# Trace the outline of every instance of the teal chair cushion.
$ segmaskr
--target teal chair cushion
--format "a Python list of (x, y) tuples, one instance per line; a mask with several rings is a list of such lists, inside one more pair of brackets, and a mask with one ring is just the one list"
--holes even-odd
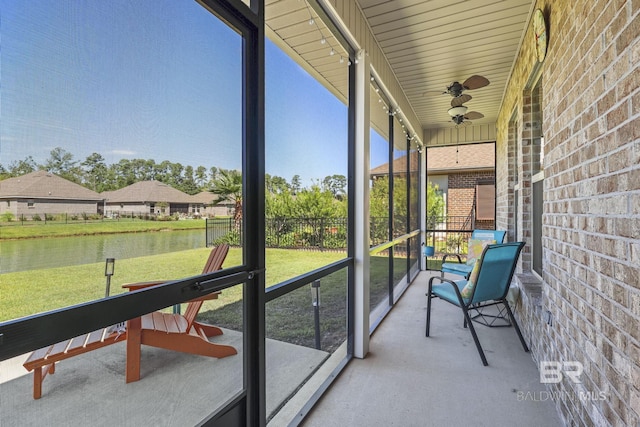
[(475, 286), (478, 281), (478, 277), (481, 263), (479, 262), (475, 262), (474, 266), (463, 289), (461, 291), (461, 295), (465, 300), (472, 297)]
[(485, 247), (490, 244), (495, 244), (496, 240), (492, 238), (488, 239), (482, 239), (476, 238), (474, 239), (470, 239), (468, 245), (468, 252), (466, 264), (472, 267), (476, 264), (477, 259), (479, 259), (483, 252)]
[(443, 263), (441, 267), (442, 272), (454, 274), (468, 278), (475, 264), (477, 259), (481, 256), (484, 249), (487, 245), (496, 243), (494, 232), (490, 230), (484, 231), (482, 233), (474, 232), (477, 236), (477, 238), (473, 238), (469, 240), (467, 261), (465, 264), (457, 263)]
[[(456, 305), (459, 305), (459, 301), (454, 289), (449, 283), (433, 285), (432, 289), (432, 293), (440, 298), (449, 302)], [(461, 292), (466, 285), (468, 281), (466, 280), (453, 281)], [(465, 298), (465, 303), (469, 301)]]

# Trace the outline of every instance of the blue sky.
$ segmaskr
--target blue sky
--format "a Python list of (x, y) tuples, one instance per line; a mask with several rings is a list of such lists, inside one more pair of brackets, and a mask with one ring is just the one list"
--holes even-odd
[[(0, 0), (0, 164), (5, 166), (31, 155), (37, 163), (44, 163), (53, 147), (62, 147), (80, 162), (93, 152), (101, 153), (108, 164), (127, 158), (167, 160), (185, 165), (239, 169), (241, 165), (241, 37), (194, 1), (146, 1), (112, 0), (105, 2), (42, 0), (17, 1)], [(293, 175), (300, 175), (305, 185), (329, 175), (347, 173), (347, 108), (274, 45), (267, 42), (266, 62), (266, 172), (290, 180)]]

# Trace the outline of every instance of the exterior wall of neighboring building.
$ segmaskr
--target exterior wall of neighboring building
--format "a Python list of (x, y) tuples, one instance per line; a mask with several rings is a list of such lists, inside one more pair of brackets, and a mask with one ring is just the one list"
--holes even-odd
[[(527, 30), (509, 82), (497, 125), (497, 227), (518, 231), (513, 238), (528, 242), (518, 269), (521, 298), (517, 311), (535, 361), (555, 363), (554, 368), (571, 366), (584, 368), (577, 383), (570, 375), (555, 375), (548, 385), (566, 425), (594, 425), (635, 426), (640, 424), (640, 134), (640, 1), (571, 0), (560, 2), (541, 0), (535, 6), (544, 11), (550, 43), (545, 60), (539, 64), (534, 50), (535, 36), (530, 25)], [(536, 180), (532, 163), (532, 134), (539, 124), (532, 113), (536, 106), (530, 91), (538, 81), (541, 85), (542, 127), (544, 160), (542, 202), (542, 275), (533, 273), (531, 245), (533, 238), (533, 184)]]
[(200, 216), (205, 217), (221, 217), (233, 215), (233, 208), (227, 205), (207, 206), (202, 205), (199, 211)]
[[(474, 172), (454, 174), (448, 175), (448, 192), (447, 215), (457, 217), (467, 217), (471, 212), (473, 208), (475, 197), (475, 189), (478, 182), (487, 179), (494, 179), (494, 172), (485, 171), (487, 172)], [(475, 228), (493, 228), (493, 221), (478, 221)]]
[(44, 219), (44, 214), (53, 215), (59, 214), (76, 215), (86, 214), (90, 215), (98, 213), (98, 203), (94, 201), (53, 200), (49, 199), (15, 199), (13, 200), (6, 200), (0, 201), (0, 215), (9, 212), (16, 218), (24, 217), (24, 219), (30, 220), (33, 216), (37, 215)]
[(145, 214), (156, 213), (151, 211), (151, 206), (147, 203), (107, 203), (105, 209), (105, 214), (108, 215), (111, 213)]
[(152, 204), (148, 203), (107, 203), (105, 213), (107, 215), (116, 213), (129, 215), (154, 214), (158, 215), (163, 214), (167, 215), (176, 213), (200, 217), (209, 217), (226, 216), (230, 215), (228, 205), (212, 206), (205, 206), (199, 203), (187, 204), (168, 204), (162, 212), (162, 207), (157, 203)]
[(0, 215), (2, 215), (6, 213), (9, 213), (15, 216), (17, 215), (18, 203), (16, 199), (6, 199), (0, 201)]
[[(445, 198), (446, 208), (446, 215), (452, 219), (449, 229), (456, 229), (460, 227), (465, 218), (469, 216), (473, 208), (475, 192), (475, 187), (479, 181), (495, 178), (493, 171), (472, 171), (468, 172), (451, 173), (444, 175), (430, 175), (428, 180), (434, 184), (438, 184), (439, 189)], [(476, 228), (489, 229), (493, 228), (494, 221), (476, 221)], [(467, 228), (471, 229), (473, 225), (469, 224)]]

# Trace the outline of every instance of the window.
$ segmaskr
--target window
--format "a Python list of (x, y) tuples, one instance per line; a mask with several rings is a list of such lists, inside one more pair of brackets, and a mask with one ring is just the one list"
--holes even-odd
[[(266, 299), (264, 325), (266, 338), (271, 342), (289, 342), (293, 348), (304, 348), (311, 353), (332, 354), (311, 361), (306, 368), (294, 369), (297, 375), (278, 375), (277, 368), (271, 361), (280, 359), (282, 355), (276, 346), (267, 345), (265, 391), (267, 398), (267, 419), (273, 418), (283, 405), (294, 405), (293, 393), (303, 397), (305, 390), (300, 387), (308, 377), (322, 365), (324, 371), (347, 355), (344, 343), (347, 339), (349, 281), (346, 267), (328, 274), (330, 266), (345, 262), (348, 255), (349, 213), (348, 197), (354, 197), (348, 192), (349, 158), (348, 86), (332, 85), (309, 69), (320, 55), (297, 57), (277, 41), (265, 40), (265, 231)], [(327, 54), (322, 66), (333, 69), (332, 76), (348, 83), (350, 68), (347, 63), (338, 61), (343, 49), (326, 26), (325, 20), (311, 9), (306, 10), (313, 18), (313, 26), (306, 24), (307, 37), (320, 36), (320, 28), (325, 42), (316, 44), (319, 51), (325, 45)], [(312, 271), (323, 271), (322, 275), (311, 280), (304, 278)], [(265, 11), (266, 16), (275, 9), (281, 14), (284, 10), (276, 6)], [(339, 55), (328, 55), (330, 48)], [(310, 45), (301, 49), (306, 53)], [(283, 422), (273, 421), (278, 426)]]
[(370, 325), (375, 327), (402, 293), (411, 279), (418, 272), (419, 248), (418, 191), (420, 179), (418, 153), (399, 110), (392, 107), (388, 96), (380, 87), (376, 79), (372, 76), (370, 87), (370, 196), (369, 202), (371, 243), (370, 262)]
[(492, 181), (491, 183), (479, 183), (476, 186), (476, 219), (480, 221), (493, 221), (495, 218), (495, 185)]
[[(235, 170), (242, 176), (244, 151), (255, 152), (259, 137), (246, 136), (255, 126), (257, 112), (245, 113), (259, 102), (246, 87), (256, 87), (257, 66), (247, 65), (243, 58), (255, 58), (255, 44), (246, 40), (258, 31), (249, 29), (226, 8), (217, 15), (197, 2), (165, 0), (150, 2), (110, 1), (100, 2), (40, 0), (33, 2), (2, 2), (2, 114), (0, 158), (4, 164), (32, 157), (39, 163), (46, 163), (50, 147), (61, 146), (51, 152), (70, 161), (57, 170), (52, 200), (40, 199), (21, 199), (19, 205), (34, 210), (28, 231), (46, 233), (44, 222), (61, 222), (60, 227), (72, 231), (79, 215), (59, 215), (81, 204), (82, 213), (97, 215), (106, 191), (117, 191), (140, 182), (164, 182), (168, 187), (162, 193), (184, 201), (175, 188), (190, 182), (186, 166)], [(204, 229), (148, 233), (147, 226), (158, 227), (146, 218), (137, 217), (118, 221), (96, 221), (93, 228), (103, 233), (95, 236), (77, 235), (52, 239), (21, 239), (4, 243), (0, 294), (13, 294), (17, 298), (0, 300), (0, 352), (3, 360), (58, 342), (160, 310), (168, 310), (194, 289), (189, 280), (202, 272), (212, 248), (205, 248)], [(193, 402), (188, 393), (208, 396), (202, 403), (147, 407), (146, 418), (168, 419), (175, 416), (184, 425), (198, 425), (232, 397), (251, 387), (244, 384), (244, 366), (257, 366), (256, 360), (244, 363), (245, 295), (257, 293), (257, 279), (247, 273), (256, 270), (259, 260), (246, 261), (243, 247), (234, 246), (226, 257), (223, 271), (214, 273), (205, 292), (224, 290), (217, 299), (203, 303), (198, 319), (225, 328), (217, 342), (226, 341), (240, 353), (225, 360), (228, 384), (223, 385), (215, 371), (218, 359), (200, 357), (201, 367), (181, 377), (181, 384), (215, 385), (199, 392), (192, 387), (184, 388), (183, 402)], [(140, 414), (140, 406), (127, 401), (122, 357), (118, 357), (118, 370), (112, 378), (124, 392), (104, 394), (110, 387), (93, 387), (88, 383), (54, 387), (49, 377), (44, 384), (45, 393), (65, 402), (65, 392), (80, 398), (64, 413), (47, 415), (50, 424), (84, 424), (91, 401), (112, 401), (121, 419), (129, 419), (127, 412)], [(179, 363), (149, 363), (149, 346), (142, 349), (140, 388), (155, 386), (164, 389), (172, 388)], [(159, 279), (174, 279), (169, 285), (147, 290), (143, 299), (128, 294), (121, 284)], [(113, 203), (144, 214), (148, 192), (131, 190)], [(111, 346), (94, 353), (80, 374), (92, 377), (113, 351), (122, 354), (123, 347)], [(22, 408), (3, 406), (1, 424), (22, 424)], [(62, 361), (61, 381), (73, 380), (73, 365), (84, 364), (80, 357)], [(14, 382), (4, 382), (2, 391), (29, 399), (28, 390)], [(25, 282), (29, 285), (21, 297), (8, 290)], [(106, 276), (105, 258), (115, 258), (113, 274)], [(247, 204), (247, 217), (258, 208), (250, 195)], [(245, 234), (258, 236), (255, 219)], [(244, 178), (250, 182), (260, 180), (250, 170)], [(221, 308), (234, 309), (222, 318)], [(174, 224), (167, 222), (161, 226), (170, 230)], [(168, 352), (169, 358), (185, 356)], [(112, 380), (102, 375), (100, 382)]]
[(542, 89), (541, 78), (539, 78), (531, 92), (531, 110), (530, 137), (532, 149), (531, 152), (532, 179), (531, 226), (532, 270), (541, 277), (543, 268), (542, 244), (543, 226), (544, 172), (544, 139), (542, 131), (543, 118), (542, 101)]

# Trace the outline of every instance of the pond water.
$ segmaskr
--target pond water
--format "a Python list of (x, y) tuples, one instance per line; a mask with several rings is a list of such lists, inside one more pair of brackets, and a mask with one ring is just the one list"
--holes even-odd
[(0, 273), (6, 273), (29, 270), (102, 262), (107, 258), (124, 259), (205, 247), (205, 230), (187, 230), (185, 231), (175, 231), (119, 234), (14, 240), (0, 242)]

